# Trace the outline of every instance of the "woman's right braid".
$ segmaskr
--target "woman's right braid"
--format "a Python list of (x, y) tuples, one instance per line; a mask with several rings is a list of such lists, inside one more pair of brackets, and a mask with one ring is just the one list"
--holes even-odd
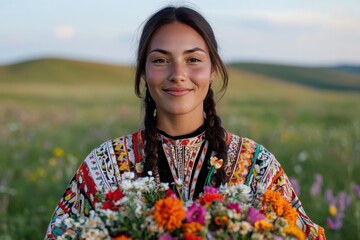
[(154, 100), (152, 99), (148, 90), (146, 90), (146, 95), (144, 101), (145, 108), (144, 125), (145, 129), (144, 131), (145, 145), (144, 143), (145, 161), (144, 172), (147, 176), (148, 171), (152, 171), (153, 175), (156, 175), (158, 171), (157, 166), (157, 159), (158, 154), (156, 134), (157, 134), (156, 122), (156, 118), (154, 115), (156, 107)]
[(215, 103), (213, 90), (210, 87), (204, 101), (204, 111), (206, 115), (206, 136), (212, 149), (216, 152), (216, 156), (220, 159), (223, 159), (223, 166), (218, 170), (214, 176), (215, 180), (217, 184), (226, 182), (226, 177), (225, 170), (224, 166), (226, 166), (227, 160), (227, 152), (228, 148), (225, 140), (226, 134), (225, 130), (221, 124), (221, 119), (217, 116), (216, 111), (216, 103)]

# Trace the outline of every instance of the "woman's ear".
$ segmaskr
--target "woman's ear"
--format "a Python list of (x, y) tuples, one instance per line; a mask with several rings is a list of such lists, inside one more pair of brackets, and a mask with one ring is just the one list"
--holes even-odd
[(214, 69), (211, 70), (210, 80), (210, 84), (211, 84), (217, 75), (217, 71)]

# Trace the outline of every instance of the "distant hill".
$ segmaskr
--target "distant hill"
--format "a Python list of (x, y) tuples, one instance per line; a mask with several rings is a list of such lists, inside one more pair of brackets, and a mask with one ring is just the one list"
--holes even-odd
[(350, 91), (360, 91), (360, 67), (350, 66), (328, 67), (308, 67), (292, 66), (269, 64), (247, 63), (233, 63), (229, 65), (230, 67), (270, 77), (289, 82), (306, 85), (314, 88), (331, 90)]
[(328, 69), (333, 69), (344, 72), (356, 74), (360, 74), (360, 66), (343, 65), (339, 65), (341, 66), (332, 67), (334, 68), (330, 68)]
[(74, 60), (66, 59), (48, 58), (46, 59), (39, 59), (21, 62), (15, 64), (0, 66), (0, 82), (10, 81), (13, 82), (28, 82), (51, 83), (62, 83), (66, 84), (81, 83), (85, 84), (90, 83), (109, 82), (114, 81), (116, 82), (129, 80), (133, 81), (133, 72), (129, 66), (123, 66), (99, 63), (95, 62)]

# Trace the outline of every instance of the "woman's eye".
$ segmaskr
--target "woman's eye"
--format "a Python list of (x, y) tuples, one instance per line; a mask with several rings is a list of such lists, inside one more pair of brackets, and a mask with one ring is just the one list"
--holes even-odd
[(190, 63), (194, 63), (201, 62), (201, 60), (197, 58), (190, 58), (189, 61)]
[(157, 59), (153, 60), (153, 63), (160, 64), (168, 63), (167, 62), (167, 60), (162, 58), (161, 59)]

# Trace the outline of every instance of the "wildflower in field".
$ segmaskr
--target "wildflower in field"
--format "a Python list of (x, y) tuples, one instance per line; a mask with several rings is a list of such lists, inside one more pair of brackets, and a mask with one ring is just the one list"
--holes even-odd
[(349, 206), (350, 205), (352, 200), (350, 195), (343, 191), (339, 193), (336, 197), (333, 193), (332, 189), (327, 189), (325, 193), (325, 197), (329, 204), (329, 213), (330, 215), (327, 219), (327, 223), (330, 229), (335, 230), (339, 230), (342, 228), (343, 224), (343, 219), (345, 215), (345, 211)]
[(332, 205), (330, 205), (329, 209), (329, 213), (331, 216), (335, 216), (337, 214), (337, 210), (336, 206)]
[(355, 194), (359, 199), (360, 197), (360, 185), (358, 184), (357, 184), (353, 186), (353, 191), (354, 189)]
[(321, 174), (315, 174), (315, 181), (313, 183), (311, 187), (310, 194), (313, 197), (318, 196), (320, 193), (322, 188), (323, 182), (323, 178)]
[(299, 196), (300, 196), (300, 184), (298, 180), (299, 179), (297, 179), (294, 177), (290, 177), (289, 179), (294, 189), (295, 193)]
[(342, 214), (338, 214), (333, 217), (328, 217), (327, 220), (327, 224), (330, 229), (335, 230), (337, 231), (341, 229), (343, 225), (343, 221), (344, 215)]
[(54, 147), (53, 153), (54, 157), (59, 158), (60, 158), (64, 156), (64, 152), (62, 148), (58, 147), (56, 147), (55, 149)]
[(54, 167), (57, 165), (57, 159), (55, 158), (50, 158), (48, 161), (49, 166)]

